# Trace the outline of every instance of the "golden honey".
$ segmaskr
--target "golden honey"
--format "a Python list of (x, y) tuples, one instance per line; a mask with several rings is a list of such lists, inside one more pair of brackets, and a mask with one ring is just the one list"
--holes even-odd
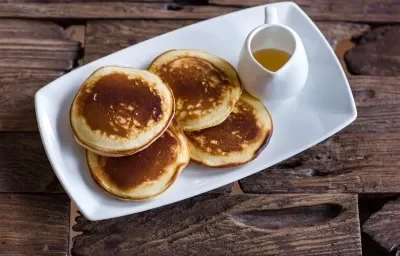
[(290, 54), (284, 51), (270, 48), (271, 49), (265, 49), (259, 50), (253, 53), (252, 53), (255, 59), (266, 69), (270, 71), (275, 72), (277, 71), (285, 65), (290, 58), (291, 56)]

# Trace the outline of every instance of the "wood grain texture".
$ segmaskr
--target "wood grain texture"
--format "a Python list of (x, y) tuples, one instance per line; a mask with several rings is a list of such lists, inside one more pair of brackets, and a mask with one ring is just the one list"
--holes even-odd
[(38, 70), (32, 69), (18, 69), (4, 68), (0, 73), (0, 131), (37, 131), (37, 126), (34, 105), (34, 96), (37, 90), (63, 74), (63, 72), (57, 71)]
[(150, 211), (124, 217), (101, 221), (91, 222), (79, 215), (77, 222), (73, 229), (83, 234), (74, 238), (72, 255), (118, 255), (214, 255), (310, 255), (361, 255), (357, 202), (356, 195), (287, 195), (231, 195), (221, 196), (209, 195), (197, 197)]
[(396, 77), (384, 77), (362, 76), (351, 76), (349, 80), (356, 103), (358, 114), (356, 121), (344, 130), (344, 132), (360, 133), (362, 136), (362, 132), (383, 133), (399, 133), (400, 131), (400, 80)]
[[(77, 58), (80, 49), (78, 43), (67, 38), (61, 26), (51, 22), (5, 19), (0, 22), (0, 131), (37, 131), (37, 126), (34, 107), (34, 95), (38, 89), (60, 76), (70, 69)], [(64, 192), (53, 171), (48, 161), (38, 133), (18, 133), (8, 132), (0, 134), (0, 192)]]
[[(297, 3), (313, 20), (323, 20), (344, 21), (365, 22), (371, 23), (375, 22), (396, 23), (400, 21), (399, 17), (400, 9), (400, 2), (396, 0), (383, 1), (381, 0), (355, 0), (351, 1), (341, 0), (294, 0), (293, 2)], [(249, 1), (235, 0), (207, 0), (211, 4), (226, 6), (251, 7), (251, 6), (277, 2), (279, 2), (274, 0), (253, 0)]]
[(78, 42), (68, 39), (62, 27), (52, 22), (46, 21), (38, 21), (5, 19), (0, 22), (0, 68), (25, 68), (51, 70), (68, 71), (73, 67), (79, 56), (80, 52), (80, 46)]
[(400, 76), (400, 46), (398, 40), (400, 37), (400, 26), (386, 26), (382, 27), (379, 27), (372, 30), (359, 39), (358, 45), (347, 52), (345, 58), (349, 71), (354, 74), (361, 75), (386, 76)]
[[(201, 5), (181, 4), (164, 2), (135, 2), (109, 1), (105, 2), (101, 1), (95, 3), (83, 1), (76, 1), (72, 2), (56, 2), (51, 4), (42, 2), (30, 3), (12, 2), (4, 3), (0, 3), (0, 17), (18, 17), (41, 18), (57, 18), (80, 19), (110, 19), (112, 18), (121, 19), (203, 19), (215, 17), (224, 14), (241, 9), (240, 7)], [(93, 8), (95, 4), (96, 8)]]
[[(363, 194), (358, 196), (359, 215), (360, 223), (361, 228), (367, 220), (371, 217), (371, 215), (377, 212), (388, 202), (393, 200), (397, 198), (397, 196), (390, 194)], [(362, 254), (364, 256), (390, 256), (389, 252), (386, 251), (379, 243), (372, 239), (369, 235), (364, 232), (361, 232)]]
[(168, 32), (197, 22), (198, 21), (190, 21), (186, 20), (182, 21), (166, 20), (139, 20), (141, 21), (121, 20), (116, 21), (108, 20), (102, 21), (88, 21), (86, 28), (85, 41), (85, 49), (84, 62), (88, 63), (124, 48), (133, 45), (151, 38)]
[[(142, 20), (138, 21), (132, 20), (120, 20), (116, 21), (108, 20), (103, 20), (99, 21), (88, 21), (86, 29), (85, 46), (85, 54), (84, 59), (86, 63), (90, 62), (124, 48), (154, 37), (197, 22), (193, 20)], [(338, 41), (351, 39), (360, 36), (369, 29), (368, 25), (339, 22), (317, 22), (318, 26), (334, 48)]]
[(321, 31), (324, 35), (332, 47), (332, 48), (336, 48), (339, 41), (348, 40), (359, 37), (365, 33), (370, 29), (370, 26), (365, 24), (350, 23), (344, 22), (317, 22), (316, 24)]
[[(0, 3), (0, 17), (52, 18), (97, 19), (105, 18), (130, 19), (205, 19), (228, 13), (234, 11), (247, 7), (276, 2), (276, 0), (253, 0), (249, 1), (235, 0), (199, 0), (195, 1), (185, 0), (164, 0), (154, 1), (150, 0), (140, 1), (74, 1), (70, 0), (62, 1), (53, 1), (45, 0), (39, 1), (25, 0), (2, 0)], [(400, 22), (400, 2), (393, 0), (388, 1), (370, 0), (364, 1), (358, 0), (350, 2), (343, 0), (295, 0), (299, 5), (309, 16), (315, 20), (330, 20), (351, 21), (374, 22)], [(92, 8), (95, 4), (96, 8)]]
[(75, 64), (80, 56), (81, 49), (79, 42), (68, 39), (64, 30), (61, 26), (49, 21), (41, 21), (6, 19), (2, 19), (0, 23), (0, 94), (0, 131), (36, 131), (37, 129), (34, 107), (34, 95), (36, 91), (42, 87), (71, 69)]
[(52, 195), (4, 194), (0, 194), (0, 255), (4, 256), (33, 255), (46, 255), (50, 256), (55, 255), (66, 255), (68, 247), (69, 217), (69, 199), (67, 195)]
[(327, 140), (291, 158), (261, 172), (240, 180), (240, 184), (244, 192), (255, 193), (293, 192), (306, 193), (325, 192), (334, 193), (343, 192), (366, 193), (383, 193), (400, 192), (400, 166), (397, 156), (400, 152), (400, 121), (399, 117), (400, 101), (400, 82), (397, 78), (377, 77), (350, 77), (350, 82), (356, 102), (358, 111), (358, 116), (355, 122), (345, 129)]
[(49, 163), (42, 144), (39, 133), (20, 133), (0, 132), (0, 192), (42, 192), (47, 193), (60, 192), (64, 191), (54, 173)]
[(375, 213), (366, 221), (362, 227), (362, 231), (368, 234), (373, 240), (377, 242), (383, 247), (392, 255), (399, 255), (400, 253), (400, 198), (384, 205), (382, 209)]

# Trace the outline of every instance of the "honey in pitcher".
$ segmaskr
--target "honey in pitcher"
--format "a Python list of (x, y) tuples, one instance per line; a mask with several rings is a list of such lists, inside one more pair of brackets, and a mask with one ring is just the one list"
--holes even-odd
[(284, 51), (276, 49), (262, 49), (252, 53), (255, 59), (266, 69), (270, 71), (275, 72), (282, 68), (286, 62), (290, 59), (291, 55), (288, 53)]

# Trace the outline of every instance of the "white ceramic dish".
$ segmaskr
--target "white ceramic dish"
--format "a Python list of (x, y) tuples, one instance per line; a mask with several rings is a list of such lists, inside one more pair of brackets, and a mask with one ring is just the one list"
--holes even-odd
[(127, 48), (79, 68), (61, 77), (39, 90), (35, 96), (35, 105), (41, 137), (51, 164), (58, 178), (69, 195), (76, 203), (81, 212), (90, 220), (98, 220), (121, 216), (143, 211), (182, 200), (222, 186), (255, 173), (284, 160), (322, 141), (351, 123), (356, 117), (356, 108), (349, 85), (340, 65), (328, 43), (314, 24), (297, 5), (287, 2), (274, 4), (278, 12), (279, 22), (290, 27), (298, 33), (302, 40), (307, 53), (310, 70), (307, 82), (302, 91), (295, 97), (283, 102), (268, 105), (274, 122), (274, 133), (268, 146), (255, 160), (243, 166), (225, 169), (211, 169), (191, 163), (182, 173), (174, 185), (162, 195), (149, 201), (141, 202), (128, 202), (116, 200), (105, 193), (93, 181), (87, 168), (84, 149), (75, 142), (69, 123), (69, 109), (74, 96), (85, 79), (96, 69), (105, 65), (118, 65), (141, 68), (146, 68), (154, 57), (167, 50), (179, 48), (195, 48), (207, 51), (225, 59), (237, 68), (239, 53), (246, 37), (250, 31), (264, 22), (264, 6), (247, 9), (195, 24), (163, 35)]

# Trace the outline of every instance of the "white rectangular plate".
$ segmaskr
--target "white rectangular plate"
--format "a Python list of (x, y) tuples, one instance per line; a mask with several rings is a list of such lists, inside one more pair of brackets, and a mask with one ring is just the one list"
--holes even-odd
[(195, 48), (209, 52), (225, 59), (237, 68), (239, 52), (249, 32), (264, 22), (264, 6), (247, 9), (195, 24), (163, 35), (127, 48), (79, 68), (61, 77), (39, 90), (35, 97), (35, 103), (38, 123), (43, 143), (52, 166), (58, 178), (69, 195), (76, 203), (81, 212), (90, 220), (97, 220), (111, 218), (139, 212), (176, 202), (209, 191), (260, 171), (286, 159), (318, 143), (332, 135), (351, 123), (356, 117), (356, 108), (348, 82), (334, 53), (321, 33), (314, 24), (298, 6), (289, 2), (272, 4), (277, 8), (279, 22), (295, 30), (303, 41), (308, 57), (310, 71), (306, 85), (299, 95), (289, 100), (267, 106), (271, 113), (274, 123), (274, 133), (268, 146), (255, 160), (241, 167), (222, 169), (211, 169), (191, 163), (182, 173), (173, 186), (159, 197), (143, 202), (127, 202), (114, 199), (102, 191), (92, 179), (86, 165), (85, 152), (75, 141), (69, 122), (69, 111), (73, 98), (86, 78), (99, 67), (106, 65), (118, 65), (145, 69), (155, 57), (168, 49)]

